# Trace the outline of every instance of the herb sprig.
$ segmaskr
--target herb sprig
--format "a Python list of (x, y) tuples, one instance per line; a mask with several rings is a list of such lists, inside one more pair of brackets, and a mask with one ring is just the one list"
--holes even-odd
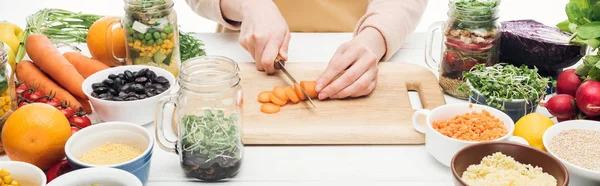
[(179, 36), (181, 61), (182, 63), (187, 60), (194, 57), (201, 56), (206, 56), (205, 49), (203, 48), (204, 44), (204, 43), (195, 36), (194, 33), (187, 33), (183, 32), (180, 30)]
[(515, 99), (523, 99), (527, 102), (531, 101), (538, 102), (543, 96), (549, 83), (551, 82), (549, 78), (542, 77), (537, 73), (538, 69), (536, 68), (531, 69), (524, 65), (518, 67), (508, 64), (499, 63), (492, 66), (487, 67), (486, 64), (477, 64), (469, 71), (463, 72), (463, 77), (469, 84), (460, 85), (459, 90), (467, 92), (469, 96), (474, 96), (469, 85), (483, 95), (488, 99), (487, 104), (493, 107), (505, 110), (503, 102), (511, 101)]
[(183, 151), (188, 151), (194, 154), (198, 154), (211, 160), (219, 157), (227, 159), (239, 159), (241, 155), (239, 149), (241, 145), (239, 133), (237, 114), (232, 114), (228, 117), (224, 116), (224, 112), (218, 109), (217, 114), (213, 114), (211, 110), (206, 109), (203, 116), (187, 115), (184, 116), (182, 121), (185, 132), (182, 141)]

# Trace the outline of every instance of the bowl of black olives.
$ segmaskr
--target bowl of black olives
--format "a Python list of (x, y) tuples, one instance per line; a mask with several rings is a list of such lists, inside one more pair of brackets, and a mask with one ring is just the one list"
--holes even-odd
[(156, 105), (159, 100), (170, 93), (176, 83), (175, 77), (168, 71), (158, 67), (143, 65), (127, 65), (107, 69), (97, 72), (85, 79), (82, 86), (83, 91), (88, 97), (95, 112), (102, 121), (120, 121), (136, 123), (141, 125), (150, 123), (155, 119)]

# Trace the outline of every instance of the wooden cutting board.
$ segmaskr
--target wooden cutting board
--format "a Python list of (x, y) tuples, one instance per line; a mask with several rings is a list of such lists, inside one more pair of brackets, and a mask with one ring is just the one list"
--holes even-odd
[[(409, 100), (408, 91), (413, 90), (418, 92), (423, 108), (431, 109), (445, 104), (445, 100), (435, 75), (428, 69), (414, 64), (383, 62), (379, 64), (378, 85), (372, 94), (366, 97), (343, 100), (332, 100), (320, 101), (315, 99), (316, 109), (311, 107), (309, 103), (303, 102), (283, 106), (280, 112), (275, 114), (265, 114), (260, 111), (261, 104), (256, 100), (260, 91), (271, 90), (277, 85), (282, 86), (292, 85), (291, 81), (282, 72), (269, 76), (256, 70), (254, 63), (240, 63), (241, 82), (244, 92), (243, 143), (249, 145), (315, 145), (338, 144), (424, 144), (424, 136), (413, 129), (411, 119), (414, 111)], [(288, 63), (285, 68), (299, 81), (306, 80), (315, 80), (325, 69), (327, 63)]]

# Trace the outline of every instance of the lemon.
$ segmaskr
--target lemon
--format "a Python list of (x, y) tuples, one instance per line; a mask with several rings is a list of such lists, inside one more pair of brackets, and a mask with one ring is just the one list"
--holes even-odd
[(526, 115), (521, 118), (515, 123), (514, 136), (518, 136), (523, 138), (528, 141), (529, 145), (533, 147), (541, 150), (546, 151), (546, 149), (543, 144), (542, 138), (544, 133), (548, 128), (555, 123), (548, 117), (538, 113), (532, 113), (527, 115)]

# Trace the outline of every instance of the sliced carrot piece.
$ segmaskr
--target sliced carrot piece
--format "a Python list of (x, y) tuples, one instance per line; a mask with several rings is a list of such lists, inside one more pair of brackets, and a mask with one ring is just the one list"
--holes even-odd
[(286, 101), (286, 103), (289, 99), (286, 94), (284, 88), (280, 86), (275, 86), (273, 90), (273, 94), (278, 98), (283, 101)]
[(301, 80), (300, 85), (306, 92), (310, 98), (314, 98), (318, 97), (318, 92), (316, 90), (316, 81), (302, 81)]
[(273, 93), (270, 91), (263, 91), (258, 94), (258, 101), (262, 103), (269, 103), (270, 101), (269, 95)]
[(302, 101), (307, 99), (303, 92), (301, 91), (300, 86), (296, 83), (295, 82), (294, 87), (295, 91), (297, 96), (298, 96), (299, 100)]
[(298, 97), (295, 92), (295, 90), (290, 86), (288, 86), (284, 88), (285, 92), (287, 96), (290, 100), (290, 101), (294, 103), (298, 103), (300, 101)]
[(276, 96), (274, 94), (270, 94), (269, 97), (271, 102), (280, 106), (284, 106), (287, 102), (288, 101), (284, 101), (280, 99)]
[(280, 106), (272, 103), (263, 103), (261, 106), (261, 110), (263, 113), (272, 114), (276, 113), (280, 111)]

